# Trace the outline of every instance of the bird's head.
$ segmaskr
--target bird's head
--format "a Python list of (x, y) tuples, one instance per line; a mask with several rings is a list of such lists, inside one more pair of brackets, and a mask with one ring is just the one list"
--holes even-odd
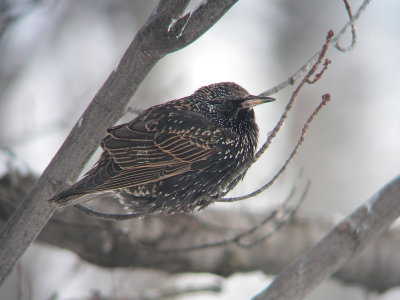
[(242, 123), (246, 123), (250, 121), (254, 121), (254, 113), (252, 108), (257, 105), (273, 101), (276, 99), (269, 97), (257, 96), (249, 94), (249, 92), (239, 85), (232, 82), (223, 82), (202, 87), (195, 92), (193, 96), (198, 100), (200, 112), (204, 115), (211, 118), (222, 125), (229, 126), (238, 126)]

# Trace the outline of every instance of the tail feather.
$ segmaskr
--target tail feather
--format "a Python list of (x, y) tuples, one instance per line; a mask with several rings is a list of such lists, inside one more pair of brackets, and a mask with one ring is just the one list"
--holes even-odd
[(85, 192), (79, 192), (72, 190), (67, 189), (67, 190), (61, 192), (57, 194), (56, 194), (49, 199), (48, 202), (57, 204), (58, 205), (62, 207), (75, 205), (101, 197), (112, 194), (112, 192), (110, 191), (104, 191), (95, 193)]
[(59, 205), (60, 206), (68, 206), (77, 204), (97, 198), (106, 194), (110, 194), (110, 190), (102, 190), (101, 186), (110, 178), (118, 173), (120, 170), (119, 166), (115, 164), (106, 151), (104, 151), (102, 155), (94, 167), (80, 180), (66, 189), (52, 196), (48, 201)]
[(63, 206), (68, 206), (73, 205), (87, 201), (90, 199), (85, 200), (83, 199), (84, 193), (72, 193), (67, 190), (56, 194), (49, 199), (48, 202), (58, 204), (56, 205)]

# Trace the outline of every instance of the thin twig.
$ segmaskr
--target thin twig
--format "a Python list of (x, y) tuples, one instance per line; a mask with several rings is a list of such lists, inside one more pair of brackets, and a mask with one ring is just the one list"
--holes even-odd
[(323, 69), (322, 67), (321, 71), (314, 75), (314, 79), (308, 78), (307, 81), (308, 84), (313, 84), (317, 82), (323, 75), (326, 70), (327, 70), (328, 66), (331, 62), (329, 59), (325, 59), (323, 66)]
[(272, 179), (258, 189), (246, 195), (240, 196), (239, 197), (223, 198), (216, 201), (218, 202), (232, 202), (244, 200), (255, 196), (261, 193), (270, 187), (285, 170), (290, 162), (294, 157), (298, 151), (300, 147), (304, 141), (306, 133), (311, 123), (315, 117), (320, 111), (330, 100), (330, 94), (324, 94), (320, 103), (307, 120), (302, 129), (300, 137), (296, 145), (292, 151), (288, 158), (278, 172), (274, 175)]
[[(350, 25), (351, 27), (351, 34), (352, 36), (351, 43), (348, 47), (344, 48), (339, 45), (340, 39), (339, 37), (335, 43), (335, 48), (340, 51), (345, 52), (349, 51), (353, 49), (356, 43), (357, 38), (356, 31), (354, 23)], [(350, 5), (349, 4), (347, 0), (343, 0), (344, 4), (350, 20), (353, 18)]]
[(78, 204), (73, 206), (88, 215), (97, 217), (98, 218), (106, 220), (115, 220), (117, 221), (126, 220), (130, 219), (143, 217), (142, 215), (133, 213), (125, 214), (120, 214), (106, 213), (98, 211), (81, 204)]
[[(307, 73), (308, 71), (318, 58), (321, 52), (319, 51), (313, 55), (304, 65), (291, 76), (287, 79), (274, 87), (269, 89), (266, 91), (260, 94), (260, 96), (269, 96), (276, 93), (281, 90), (287, 87), (292, 85), (303, 76), (303, 74)], [(349, 27), (353, 26), (355, 22), (356, 22), (367, 7), (371, 0), (364, 0), (364, 1), (356, 13), (342, 28), (332, 40), (333, 43), (337, 43), (341, 37), (345, 34), (348, 28)], [(353, 35), (352, 47), (346, 51), (353, 49), (356, 43), (356, 35)]]
[[(239, 246), (248, 246), (245, 244), (241, 244), (240, 241), (244, 238), (253, 234), (259, 229), (270, 222), (276, 219), (279, 214), (286, 215), (293, 215), (292, 210), (288, 208), (288, 205), (295, 193), (296, 189), (296, 185), (294, 185), (285, 200), (281, 205), (270, 212), (259, 223), (244, 231), (230, 238), (213, 242), (200, 244), (182, 248), (162, 248), (164, 249), (157, 248), (143, 244), (142, 245), (151, 250), (163, 253), (172, 253), (194, 251), (217, 247), (233, 243), (235, 243)], [(283, 218), (287, 221), (282, 221), (282, 225), (280, 222), (275, 223), (281, 228), (284, 223), (286, 223), (289, 218)], [(278, 230), (275, 226), (271, 231), (275, 232)], [(306, 188), (307, 190), (309, 185), (308, 184)], [(294, 206), (297, 207), (298, 205)]]
[(307, 82), (307, 81), (316, 71), (319, 65), (321, 64), (322, 60), (325, 56), (329, 46), (331, 40), (334, 34), (332, 30), (330, 30), (327, 35), (326, 40), (321, 50), (317, 60), (311, 68), (307, 74), (299, 84), (293, 93), (280, 119), (268, 137), (267, 140), (255, 156), (253, 161), (251, 163), (247, 168), (253, 163), (258, 160), (265, 151), (270, 145), (273, 139), (277, 134), (288, 116), (288, 113), (291, 109), (294, 103), (294, 102), (300, 91)]
[(240, 243), (239, 245), (243, 248), (249, 249), (265, 241), (278, 231), (282, 228), (281, 227), (289, 222), (297, 212), (304, 201), (311, 185), (311, 181), (308, 181), (304, 190), (299, 200), (296, 205), (292, 208), (284, 211), (285, 213), (282, 218), (278, 218), (275, 223), (274, 229), (262, 237), (248, 244)]
[[(288, 206), (289, 202), (293, 197), (297, 188), (294, 186), (285, 200), (280, 206), (272, 211), (262, 220), (258, 224), (243, 232), (231, 238), (214, 242), (182, 248), (176, 248), (160, 249), (140, 243), (140, 245), (155, 251), (163, 253), (172, 253), (190, 251), (200, 250), (215, 247), (219, 247), (230, 243), (234, 243), (243, 248), (250, 248), (266, 240), (281, 228), (285, 224), (289, 221), (298, 209), (301, 203), (302, 203), (309, 188), (310, 183), (308, 182), (304, 191), (299, 201), (293, 208), (289, 209)], [(89, 215), (93, 215), (102, 219), (123, 220), (135, 218), (134, 214), (109, 214), (97, 211), (82, 205), (76, 205), (75, 207)], [(242, 243), (241, 240), (246, 237), (251, 235), (263, 226), (273, 220), (276, 220), (274, 228), (266, 235), (248, 244)], [(278, 215), (282, 216), (276, 219)]]

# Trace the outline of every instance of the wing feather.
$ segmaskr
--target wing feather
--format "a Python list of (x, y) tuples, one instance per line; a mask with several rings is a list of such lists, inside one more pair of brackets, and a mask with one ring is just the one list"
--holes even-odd
[(99, 192), (116, 189), (127, 188), (155, 182), (173, 176), (207, 167), (213, 164), (212, 157), (220, 151), (216, 144), (221, 138), (228, 140), (232, 137), (232, 133), (227, 131), (215, 130), (213, 123), (198, 113), (180, 111), (167, 114), (156, 114), (157, 118), (136, 119), (129, 123), (116, 126), (108, 130), (108, 134), (103, 140), (101, 145), (104, 150), (102, 166), (88, 174), (97, 178), (91, 182), (97, 182), (92, 186), (91, 191)]

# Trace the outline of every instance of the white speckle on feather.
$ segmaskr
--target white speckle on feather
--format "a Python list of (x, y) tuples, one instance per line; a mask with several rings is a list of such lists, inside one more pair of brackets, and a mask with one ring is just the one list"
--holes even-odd
[(78, 120), (77, 125), (79, 129), (82, 125), (83, 117), (82, 117)]

